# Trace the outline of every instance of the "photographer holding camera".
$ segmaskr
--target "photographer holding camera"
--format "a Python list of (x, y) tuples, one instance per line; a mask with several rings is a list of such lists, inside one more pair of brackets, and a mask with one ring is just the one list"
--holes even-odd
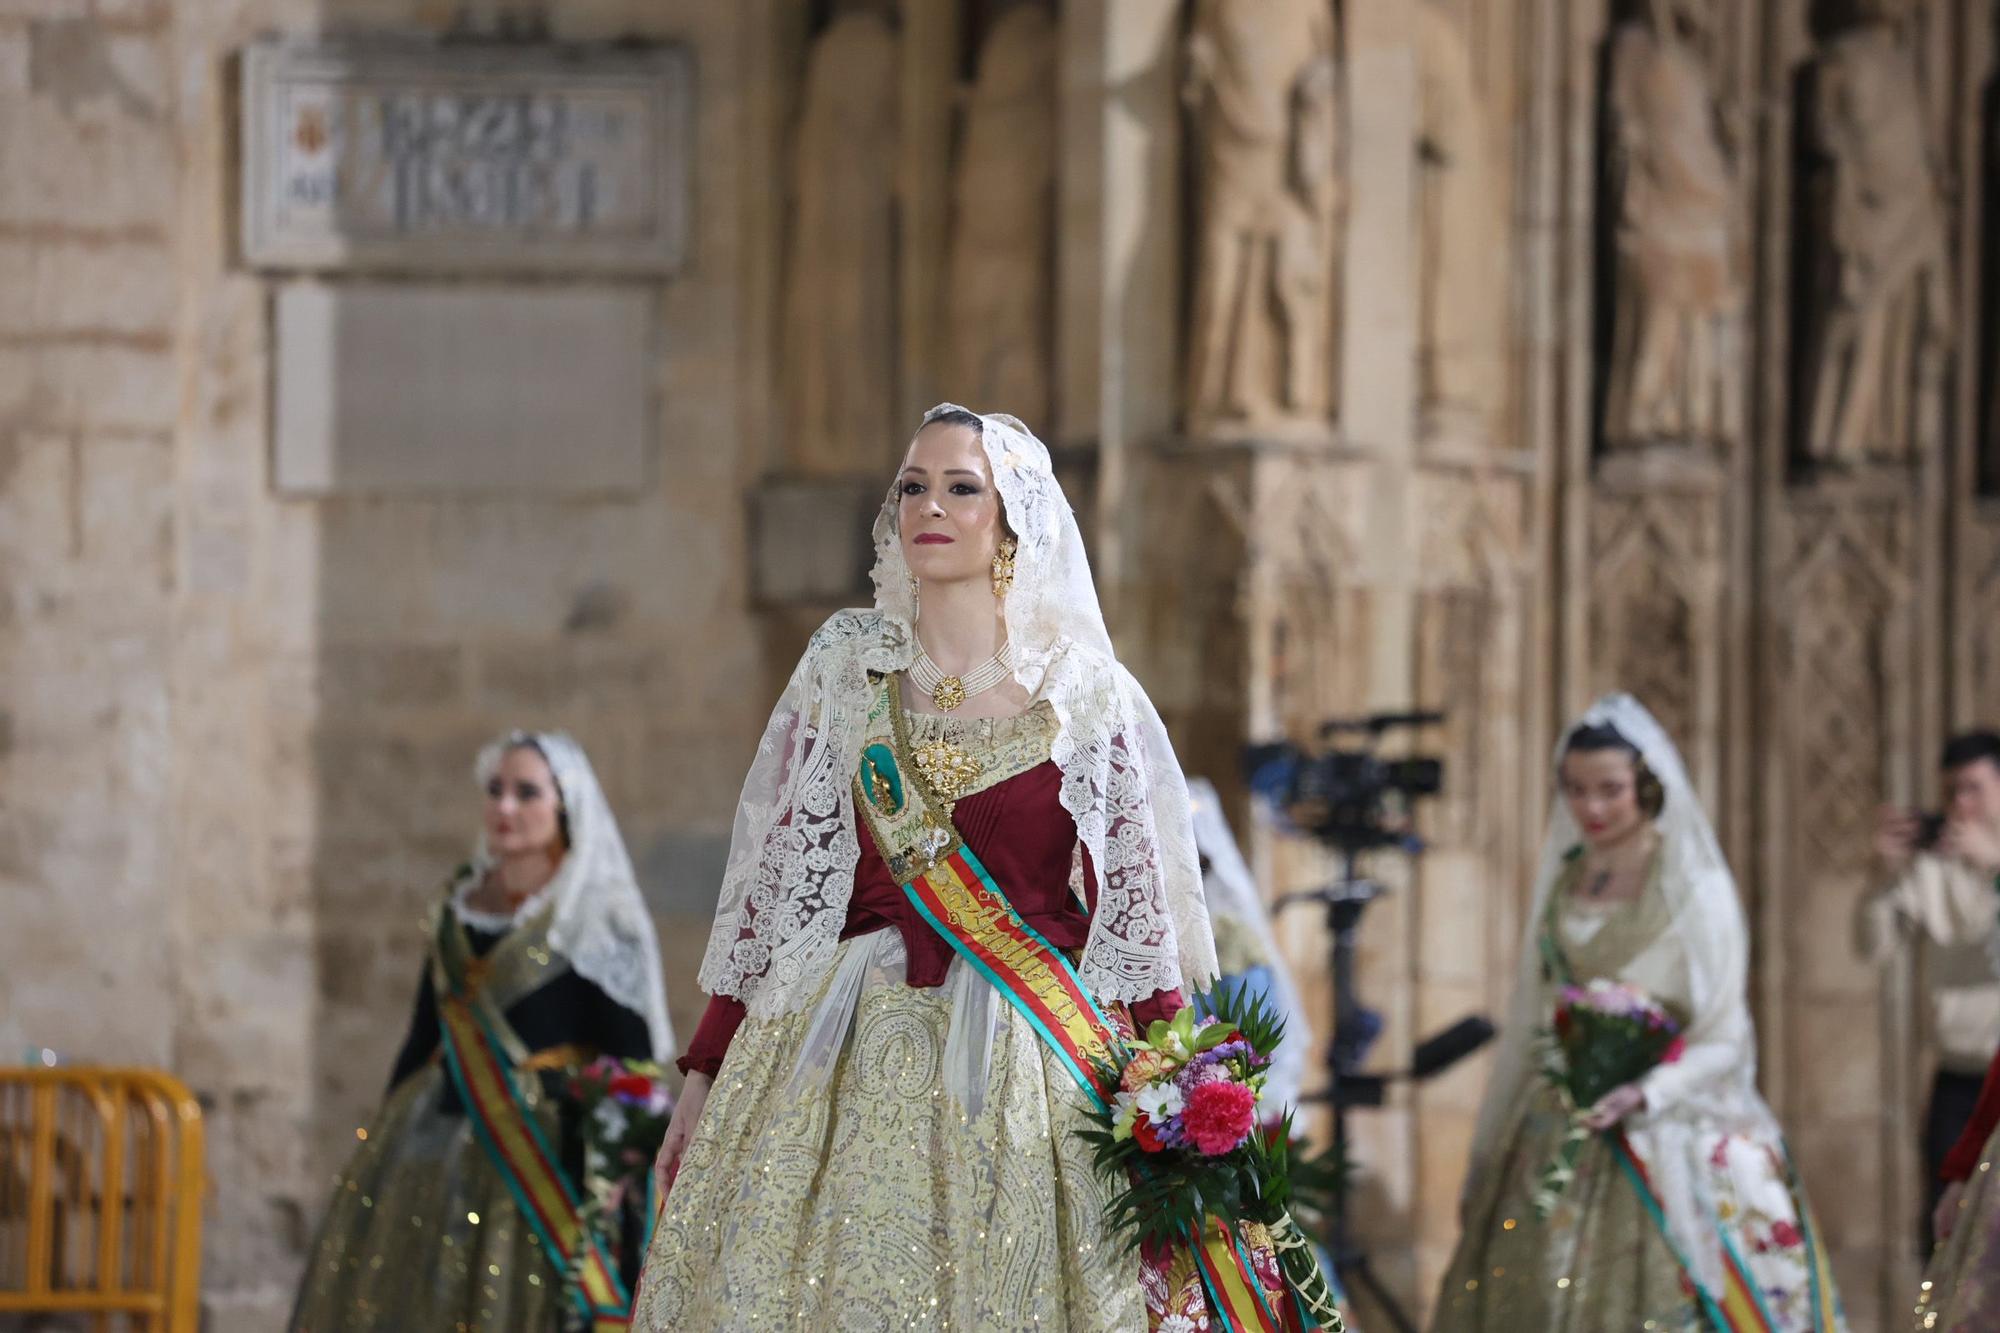
[(2000, 734), (1979, 730), (1952, 737), (1941, 756), (1947, 809), (1939, 816), (1893, 807), (1882, 810), (1874, 848), (1892, 883), (1862, 901), (1858, 924), (1861, 951), (1872, 962), (1885, 963), (1905, 941), (1921, 942), (1938, 1063), (1925, 1121), (1923, 1148), (1930, 1203), (1924, 1221), (1926, 1252), (1931, 1244), (1931, 1212), (1943, 1190), (1937, 1171), (1972, 1115), (1986, 1069), (2000, 1045), (2000, 981), (1988, 951), (2000, 920), (2000, 893), (1996, 893), (1995, 874), (2000, 872)]

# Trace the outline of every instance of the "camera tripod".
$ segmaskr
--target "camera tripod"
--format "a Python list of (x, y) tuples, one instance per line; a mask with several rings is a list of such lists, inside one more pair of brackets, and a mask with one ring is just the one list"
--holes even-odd
[(1385, 886), (1358, 874), (1358, 852), (1345, 850), (1341, 877), (1326, 887), (1283, 895), (1275, 905), (1275, 913), (1305, 901), (1323, 904), (1331, 940), (1331, 973), (1334, 995), (1334, 1030), (1324, 1061), (1332, 1080), (1326, 1091), (1305, 1096), (1302, 1101), (1327, 1103), (1332, 1117), (1332, 1144), (1342, 1172), (1322, 1240), (1344, 1288), (1366, 1291), (1398, 1333), (1417, 1333), (1416, 1326), (1374, 1271), (1367, 1249), (1351, 1235), (1348, 1214), (1351, 1173), (1347, 1170), (1349, 1137), (1346, 1116), (1351, 1105), (1381, 1105), (1387, 1078), (1355, 1072), (1365, 1045), (1371, 1038), (1369, 1017), (1360, 1005), (1355, 982), (1355, 959), (1359, 922), (1368, 904), (1389, 892)]

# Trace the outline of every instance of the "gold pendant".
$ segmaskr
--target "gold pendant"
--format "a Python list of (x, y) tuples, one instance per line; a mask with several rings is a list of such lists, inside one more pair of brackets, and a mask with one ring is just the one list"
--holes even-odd
[(933, 701), (940, 710), (948, 713), (965, 703), (966, 693), (962, 680), (957, 676), (942, 677), (932, 695)]
[(935, 738), (916, 747), (912, 756), (915, 766), (938, 797), (950, 806), (980, 777), (982, 770), (980, 763), (965, 751), (943, 738)]

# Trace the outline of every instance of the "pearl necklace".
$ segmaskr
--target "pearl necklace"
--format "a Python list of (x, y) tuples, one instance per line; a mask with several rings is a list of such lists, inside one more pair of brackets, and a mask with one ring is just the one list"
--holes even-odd
[(908, 672), (910, 679), (931, 698), (941, 712), (950, 713), (964, 704), (966, 700), (993, 688), (1010, 677), (1012, 668), (1011, 645), (1004, 642), (999, 651), (984, 662), (960, 676), (944, 674), (925, 649), (919, 645), (919, 653)]

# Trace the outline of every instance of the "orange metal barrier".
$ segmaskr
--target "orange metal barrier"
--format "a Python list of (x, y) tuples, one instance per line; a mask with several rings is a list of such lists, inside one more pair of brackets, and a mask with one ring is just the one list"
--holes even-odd
[(0, 1313), (85, 1313), (98, 1333), (127, 1328), (154, 1333), (197, 1333), (204, 1139), (200, 1107), (186, 1087), (166, 1074), (129, 1068), (0, 1068)]

